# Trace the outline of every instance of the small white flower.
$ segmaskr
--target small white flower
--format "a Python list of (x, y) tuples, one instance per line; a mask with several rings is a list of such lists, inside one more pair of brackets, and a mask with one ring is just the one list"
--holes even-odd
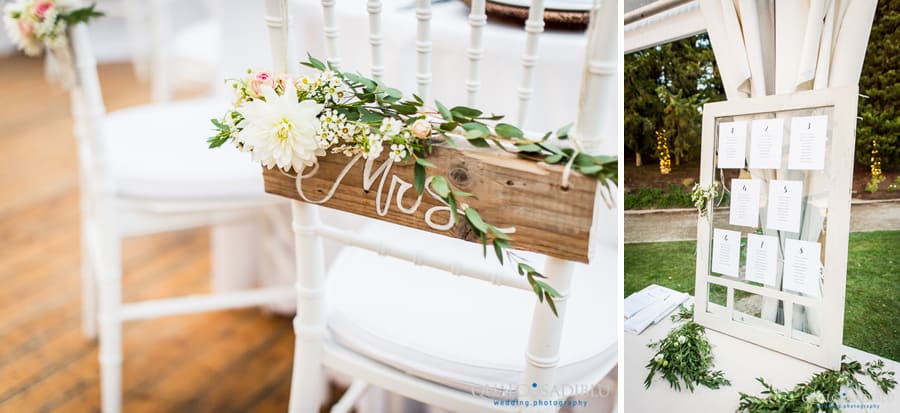
[(297, 102), (296, 91), (294, 84), (288, 81), (284, 95), (279, 95), (270, 87), (263, 87), (264, 100), (255, 100), (244, 104), (236, 110), (244, 117), (237, 126), (243, 129), (236, 134), (236, 140), (251, 147), (253, 159), (270, 169), (276, 166), (282, 169), (293, 168), (298, 171), (303, 167), (315, 165), (316, 157), (326, 154), (320, 143), (318, 133), (320, 122), (317, 116), (321, 113), (323, 106), (311, 100)]
[(658, 353), (654, 358), (654, 361), (659, 362), (663, 361), (664, 359), (664, 357), (662, 353)]
[(383, 147), (383, 140), (382, 136), (373, 133), (368, 135), (365, 145), (366, 150), (363, 155), (364, 159), (373, 158), (377, 158), (381, 154)]
[(384, 118), (381, 123), (380, 130), (385, 136), (394, 136), (398, 135), (403, 128), (403, 123), (397, 119), (391, 118)]
[(682, 344), (686, 342), (686, 337), (682, 335), (679, 335), (677, 339), (678, 343)]
[(815, 391), (815, 392), (809, 394), (805, 397), (805, 401), (810, 404), (822, 404), (826, 402), (824, 395), (819, 391)]
[(407, 154), (407, 150), (405, 145), (395, 144), (391, 144), (391, 151), (389, 155), (390, 159), (391, 159), (395, 162), (399, 162), (406, 158)]

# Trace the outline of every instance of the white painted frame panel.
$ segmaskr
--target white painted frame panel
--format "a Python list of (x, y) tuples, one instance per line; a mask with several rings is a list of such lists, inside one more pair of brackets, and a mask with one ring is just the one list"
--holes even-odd
[[(809, 109), (832, 108), (829, 118), (832, 142), (826, 155), (825, 170), (829, 172), (829, 184), (827, 212), (827, 230), (824, 241), (824, 277), (821, 300), (787, 293), (775, 288), (754, 286), (737, 280), (710, 275), (711, 236), (713, 227), (710, 215), (698, 217), (695, 290), (698, 306), (695, 310), (694, 320), (704, 326), (829, 369), (840, 369), (843, 329), (850, 212), (850, 199), (854, 156), (858, 87), (852, 86), (749, 99), (743, 99), (707, 104), (703, 110), (700, 185), (707, 186), (713, 184), (716, 172), (715, 157), (715, 142), (717, 138), (717, 118), (751, 116)], [(764, 320), (734, 321), (734, 289), (784, 301), (784, 324), (774, 328)], [(820, 312), (824, 326), (818, 339), (793, 329), (792, 322), (794, 303)], [(715, 311), (708, 311), (710, 284), (727, 287), (726, 307), (716, 306)]]

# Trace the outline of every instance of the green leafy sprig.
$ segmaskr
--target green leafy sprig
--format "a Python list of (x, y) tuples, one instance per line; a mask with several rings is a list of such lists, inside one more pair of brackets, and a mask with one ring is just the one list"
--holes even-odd
[[(462, 137), (475, 147), (496, 147), (526, 159), (554, 164), (568, 164), (582, 174), (596, 178), (600, 184), (608, 188), (617, 181), (617, 161), (615, 157), (579, 153), (571, 148), (557, 148), (547, 141), (555, 134), (550, 131), (537, 140), (528, 139), (518, 127), (504, 123), (497, 123), (504, 117), (496, 114), (486, 115), (480, 110), (463, 106), (456, 106), (449, 109), (438, 101), (434, 101), (436, 110), (426, 110), (424, 100), (415, 94), (409, 99), (404, 99), (402, 92), (379, 81), (357, 74), (342, 71), (309, 55), (301, 65), (339, 77), (348, 92), (347, 96), (326, 98), (312, 91), (298, 89), (298, 100), (313, 99), (347, 120), (377, 133), (377, 128), (387, 120), (399, 121), (408, 126), (423, 120), (429, 122), (431, 129), (429, 136), (419, 139), (409, 139), (399, 136), (393, 137), (386, 144), (398, 144), (409, 149), (402, 161), (413, 163), (414, 189), (422, 196), (428, 181), (431, 191), (448, 204), (454, 225), (464, 218), (471, 231), (481, 242), (485, 258), (490, 244), (498, 261), (502, 264), (506, 261), (514, 263), (519, 274), (525, 276), (540, 302), (546, 301), (553, 313), (558, 315), (554, 300), (560, 293), (544, 281), (546, 277), (513, 252), (513, 240), (511, 236), (483, 219), (477, 210), (464, 202), (468, 198), (476, 199), (476, 195), (455, 189), (445, 176), (427, 173), (437, 167), (428, 160), (434, 144), (456, 145), (453, 136)], [(237, 110), (232, 110), (220, 119), (212, 119), (215, 135), (207, 139), (211, 148), (220, 146), (234, 138), (243, 117)], [(232, 83), (243, 100), (248, 96), (247, 82)], [(568, 126), (556, 132), (557, 139), (568, 139)]]
[(645, 387), (649, 388), (652, 383), (653, 377), (658, 373), (677, 391), (681, 391), (682, 382), (692, 393), (696, 385), (702, 385), (712, 389), (717, 389), (722, 386), (731, 384), (722, 371), (714, 370), (712, 347), (705, 336), (705, 329), (693, 321), (693, 308), (689, 309), (682, 306), (677, 314), (671, 317), (673, 322), (684, 321), (684, 324), (671, 330), (666, 337), (659, 341), (649, 343), (648, 347), (657, 349), (656, 353), (646, 366), (649, 372), (644, 382)]
[(86, 23), (91, 19), (106, 16), (103, 12), (95, 10), (96, 6), (95, 3), (88, 6), (72, 10), (63, 14), (58, 14), (58, 19), (65, 21), (69, 25), (73, 25), (79, 23)]
[(816, 374), (807, 382), (798, 384), (792, 390), (778, 390), (762, 378), (757, 378), (758, 382), (766, 389), (762, 391), (762, 396), (754, 396), (741, 392), (738, 412), (756, 413), (779, 412), (830, 412), (840, 412), (842, 403), (849, 401), (842, 389), (848, 390), (858, 397), (872, 400), (872, 396), (858, 377), (869, 376), (885, 395), (895, 388), (896, 384), (893, 371), (885, 371), (883, 360), (861, 364), (857, 361), (848, 361), (843, 355), (840, 371), (828, 370)]

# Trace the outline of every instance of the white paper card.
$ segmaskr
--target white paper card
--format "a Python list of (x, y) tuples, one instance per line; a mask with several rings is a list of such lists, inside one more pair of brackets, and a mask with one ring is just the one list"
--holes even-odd
[(751, 227), (758, 227), (760, 188), (760, 182), (752, 179), (732, 179), (731, 184), (731, 192), (729, 222), (731, 225), (735, 225)]
[(820, 116), (798, 117), (791, 119), (789, 158), (788, 168), (796, 170), (820, 170), (824, 169), (826, 137), (828, 117), (824, 115)]
[(747, 124), (744, 120), (737, 122), (724, 122), (719, 124), (718, 157), (718, 168), (743, 168), (745, 163), (747, 128)]
[(751, 127), (750, 152), (748, 159), (748, 164), (750, 168), (772, 169), (777, 169), (781, 167), (784, 124), (784, 118), (778, 118), (776, 119), (770, 119), (752, 120)]
[(757, 282), (770, 286), (775, 286), (777, 273), (777, 264), (779, 240), (778, 237), (754, 234), (748, 234), (747, 247), (745, 280)]
[(803, 181), (772, 180), (769, 184), (767, 216), (766, 226), (770, 229), (781, 230), (797, 233), (800, 231), (801, 208)]
[(712, 266), (712, 272), (724, 275), (736, 277), (740, 276), (739, 275), (741, 232), (719, 229), (714, 229)]
[(820, 297), (819, 278), (821, 271), (820, 254), (821, 246), (818, 242), (813, 242), (787, 239), (785, 243), (785, 261), (783, 275), (783, 289), (801, 293), (815, 297)]

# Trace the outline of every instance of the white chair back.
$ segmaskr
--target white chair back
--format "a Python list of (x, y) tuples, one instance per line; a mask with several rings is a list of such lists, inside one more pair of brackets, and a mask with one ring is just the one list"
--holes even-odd
[[(343, 231), (320, 227), (316, 207), (295, 201), (293, 207), (295, 238), (298, 264), (298, 313), (295, 323), (297, 342), (291, 397), (291, 412), (315, 411), (318, 407), (316, 398), (306, 389), (315, 387), (323, 356), (322, 341), (325, 334), (324, 299), (322, 292), (324, 281), (320, 236), (345, 240), (352, 245), (399, 258), (459, 273), (459, 265), (439, 259), (429, 259), (427, 252), (411, 254), (381, 242), (352, 241)], [(589, 33), (589, 43), (575, 130), (576, 147), (585, 150), (597, 148), (599, 144), (615, 136), (617, 123), (615, 66), (617, 61), (617, 2), (595, 0)], [(560, 339), (573, 270), (573, 262), (548, 257), (544, 273), (551, 275), (550, 282), (561, 295), (556, 301), (558, 317), (544, 304), (535, 301), (522, 383), (554, 383), (554, 371), (559, 361)], [(292, 40), (288, 0), (266, 0), (266, 22), (269, 29), (274, 71), (295, 74), (299, 68)], [(534, 69), (538, 61), (538, 42), (544, 27), (544, 0), (533, 0), (525, 26), (526, 41), (518, 90), (518, 107), (516, 123), (521, 124), (526, 115), (531, 98)], [(416, 0), (416, 93), (427, 102), (431, 102), (431, 0)], [(474, 105), (481, 91), (479, 64), (483, 54), (482, 29), (486, 22), (485, 0), (473, 0), (469, 17), (468, 68), (465, 84), (468, 104)], [(384, 77), (383, 38), (381, 19), (382, 4), (380, 0), (368, 0), (366, 4), (369, 20), (368, 42), (371, 50), (370, 74), (377, 79)], [(326, 61), (340, 69), (341, 59), (338, 49), (339, 29), (336, 24), (335, 0), (322, 0)], [(462, 272), (464, 276), (496, 282), (497, 278), (483, 274), (469, 274)], [(525, 282), (498, 282), (504, 285), (530, 290)], [(341, 68), (352, 71), (356, 68)]]

